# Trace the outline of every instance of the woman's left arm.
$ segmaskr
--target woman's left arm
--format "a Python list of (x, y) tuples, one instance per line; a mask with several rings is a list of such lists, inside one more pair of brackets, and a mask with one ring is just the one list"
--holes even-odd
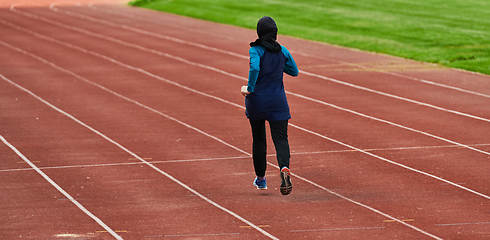
[(286, 62), (284, 68), (284, 72), (289, 75), (294, 76), (292, 77), (298, 76), (299, 72), (298, 68), (293, 58), (288, 50), (284, 47), (282, 47), (282, 51), (286, 58)]

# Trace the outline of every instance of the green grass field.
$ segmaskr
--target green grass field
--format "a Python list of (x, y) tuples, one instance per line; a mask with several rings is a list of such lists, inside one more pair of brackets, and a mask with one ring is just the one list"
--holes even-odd
[(216, 22), (234, 25), (254, 29), (258, 19), (266, 15), (276, 19), (280, 34), (292, 36), (365, 50), (393, 55), (421, 61), (435, 63), (450, 67), (459, 68), (482, 73), (490, 74), (490, 0), (484, 0), (295, 0), (250, 0), (246, 1), (220, 0), (137, 0), (129, 3), (134, 6), (138, 6)]

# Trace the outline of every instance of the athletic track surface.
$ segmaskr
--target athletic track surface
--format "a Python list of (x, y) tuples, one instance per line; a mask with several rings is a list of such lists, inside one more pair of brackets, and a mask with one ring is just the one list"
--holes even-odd
[(130, 7), (114, 2), (2, 2), (0, 18), (0, 239), (490, 239), (490, 233), (490, 77), (401, 59), (281, 36), (277, 39), (290, 50), (300, 69), (298, 78), (284, 77), (292, 114), (289, 130), (292, 157), (291, 161), (293, 192), (283, 197), (278, 190), (280, 182), (272, 143), (269, 142), (268, 190), (259, 191), (252, 184), (254, 177), (251, 156), (251, 131), (244, 113), (244, 100), (240, 90), (248, 75), (248, 43), (256, 38), (254, 31)]

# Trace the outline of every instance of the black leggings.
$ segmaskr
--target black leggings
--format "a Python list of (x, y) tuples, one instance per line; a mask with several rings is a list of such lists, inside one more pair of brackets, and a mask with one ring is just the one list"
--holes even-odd
[[(253, 161), (255, 172), (258, 177), (262, 177), (265, 176), (266, 169), (267, 165), (266, 158), (267, 152), (266, 129), (265, 124), (265, 120), (250, 120), (252, 130), (253, 144)], [(284, 166), (289, 168), (290, 156), (290, 150), (288, 140), (288, 120), (281, 121), (269, 121), (269, 123), (272, 139), (274, 143), (277, 156), (277, 160), (281, 170)]]

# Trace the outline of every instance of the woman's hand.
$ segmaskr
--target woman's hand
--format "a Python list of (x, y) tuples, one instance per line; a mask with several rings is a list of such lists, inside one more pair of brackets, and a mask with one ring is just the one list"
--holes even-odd
[(242, 86), (241, 91), (242, 95), (246, 97), (249, 93), (250, 94), (251, 93), (247, 91), (247, 86)]

